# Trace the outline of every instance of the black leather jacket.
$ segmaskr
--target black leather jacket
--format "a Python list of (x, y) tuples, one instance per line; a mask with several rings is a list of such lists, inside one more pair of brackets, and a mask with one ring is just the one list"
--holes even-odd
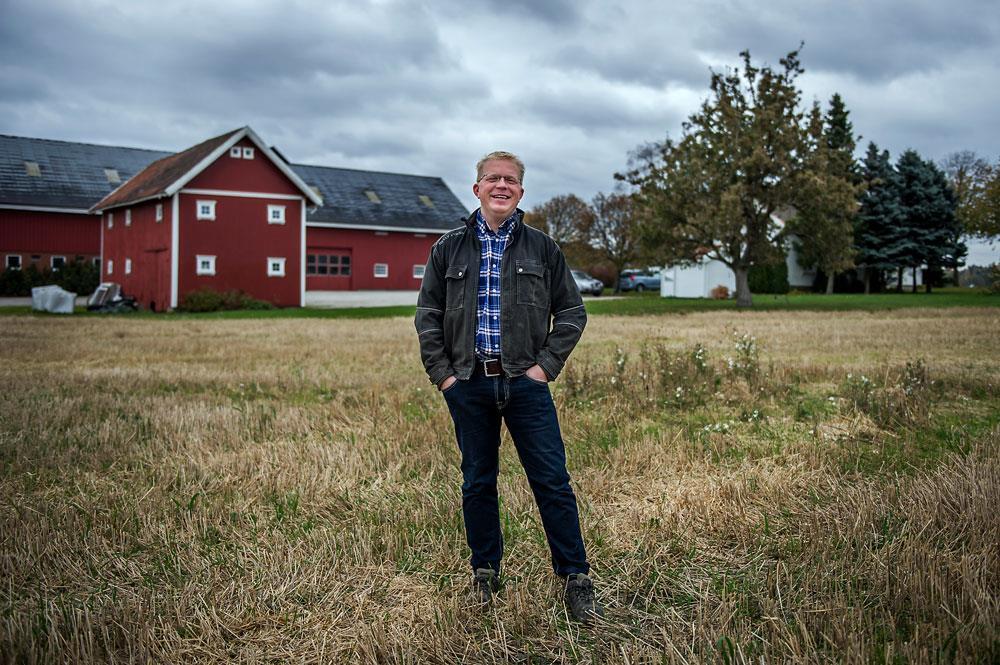
[[(523, 211), (517, 209), (518, 221), (501, 259), (501, 358), (504, 372), (516, 377), (537, 362), (551, 380), (557, 377), (584, 330), (587, 318), (581, 296), (560, 248), (548, 235), (523, 223)], [(481, 246), (475, 230), (476, 216), (475, 211), (462, 227), (446, 233), (432, 247), (418, 299), (415, 320), (423, 364), (431, 382), (437, 385), (452, 374), (462, 381), (471, 377), (474, 368), (477, 301)]]

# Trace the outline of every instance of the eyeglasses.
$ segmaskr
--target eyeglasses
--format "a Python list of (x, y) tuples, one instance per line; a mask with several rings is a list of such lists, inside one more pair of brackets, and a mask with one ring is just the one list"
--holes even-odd
[(494, 174), (486, 174), (479, 180), (492, 184), (499, 183), (502, 179), (507, 185), (516, 187), (520, 186), (520, 182), (515, 176), (506, 176)]

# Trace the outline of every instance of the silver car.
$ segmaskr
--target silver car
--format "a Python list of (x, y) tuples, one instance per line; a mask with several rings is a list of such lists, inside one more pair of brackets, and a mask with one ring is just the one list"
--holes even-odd
[(603, 282), (592, 277), (588, 274), (579, 270), (572, 270), (572, 275), (581, 294), (588, 295), (600, 296), (604, 288)]

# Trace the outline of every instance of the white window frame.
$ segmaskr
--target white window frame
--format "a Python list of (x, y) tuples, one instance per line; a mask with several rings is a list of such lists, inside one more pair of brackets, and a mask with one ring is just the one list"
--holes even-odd
[(131, 214), (131, 210), (130, 208), (125, 210), (125, 220), (124, 225), (127, 227), (131, 226), (132, 218)]
[[(4, 269), (20, 270), (22, 269), (23, 263), (22, 258), (20, 254), (6, 254)], [(11, 266), (9, 261), (13, 258), (16, 258), (17, 262), (17, 266)]]
[[(286, 206), (269, 204), (267, 207), (267, 220), (268, 224), (285, 224), (285, 212)], [(274, 211), (280, 213), (280, 218), (275, 218), (273, 215)]]
[[(65, 255), (51, 255), (50, 258), (50, 269), (53, 271), (58, 271), (61, 267), (65, 267), (67, 263)], [(61, 259), (63, 265), (59, 267), (54, 266), (57, 259)]]
[(157, 203), (155, 210), (155, 222), (163, 222), (163, 203)]
[[(216, 274), (216, 255), (196, 255), (196, 275), (201, 276), (212, 275)], [(209, 265), (203, 268), (202, 265), (203, 261), (207, 261)]]
[(254, 159), (254, 147), (242, 147), (242, 159)]
[[(196, 200), (196, 220), (216, 220), (216, 200)], [(208, 213), (203, 213), (202, 208), (204, 206), (209, 206), (209, 209)]]
[[(375, 263), (373, 267), (373, 276), (376, 278), (388, 278), (389, 274), (389, 263)], [(383, 274), (380, 274), (380, 268), (384, 269)]]
[(107, 263), (106, 275), (112, 275), (114, 267), (113, 260), (109, 259)]
[(233, 146), (230, 150), (230, 157), (238, 159), (242, 158), (242, 150), (240, 146)]
[(132, 262), (130, 258), (126, 258), (125, 260), (125, 264), (124, 271), (126, 275), (131, 274), (132, 270)]
[[(285, 274), (286, 257), (267, 257), (267, 276), (272, 277), (284, 277), (286, 273)], [(278, 263), (281, 267), (277, 270), (274, 269), (274, 264)]]
[(113, 212), (109, 212), (107, 216), (107, 229), (112, 229), (114, 224), (114, 214)]
[(425, 268), (426, 268), (425, 264), (413, 264), (413, 278), (418, 279), (422, 279), (424, 276)]

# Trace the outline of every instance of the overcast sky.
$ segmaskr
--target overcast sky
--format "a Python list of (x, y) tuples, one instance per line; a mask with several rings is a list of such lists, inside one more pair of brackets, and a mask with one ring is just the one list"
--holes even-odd
[(176, 151), (247, 123), (294, 162), (441, 176), (471, 210), (475, 160), (492, 149), (518, 152), (527, 163), (525, 209), (565, 192), (587, 197), (615, 188), (614, 172), (625, 168), (629, 151), (641, 143), (679, 135), (681, 123), (707, 95), (710, 72), (737, 64), (739, 51), (748, 47), (756, 62), (772, 64), (803, 41), (803, 102), (843, 95), (863, 148), (870, 139), (896, 156), (908, 147), (935, 161), (955, 150), (970, 149), (994, 162), (1000, 155), (1000, 9), (995, 0), (843, 0), (828, 2), (777, 0), (625, 1), (614, 3), (594, 0), (286, 1), (194, 1), (0, 0), (0, 133)]

